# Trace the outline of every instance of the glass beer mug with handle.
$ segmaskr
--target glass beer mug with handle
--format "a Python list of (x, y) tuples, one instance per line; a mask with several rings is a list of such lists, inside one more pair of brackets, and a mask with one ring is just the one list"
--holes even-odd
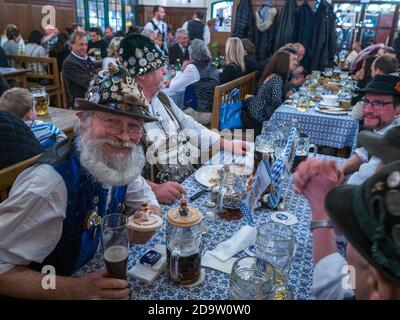
[(310, 136), (306, 134), (302, 133), (301, 133), (298, 139), (297, 147), (296, 149), (295, 156), (291, 170), (292, 170), (292, 173), (300, 163), (308, 158), (309, 153), (311, 149), (314, 157), (316, 157), (318, 149), (316, 145), (314, 144), (310, 144)]
[(221, 169), (221, 176), (220, 180), (221, 182), (218, 197), (218, 213), (221, 218), (228, 221), (241, 219), (243, 216), (241, 209), (241, 204), (244, 197), (247, 182), (252, 173), (252, 168), (247, 167), (243, 164), (232, 164), (226, 165)]
[(202, 218), (202, 214), (198, 210), (187, 205), (187, 199), (181, 199), (179, 207), (171, 209), (167, 214), (166, 218), (167, 222), (166, 229), (167, 242), (166, 246), (167, 256), (167, 273), (171, 281), (179, 285), (187, 285), (192, 284), (199, 280), (201, 276), (201, 258), (202, 254), (201, 250), (202, 230), (201, 222)]
[(31, 89), (30, 89), (35, 100), (35, 108), (37, 115), (41, 116), (46, 115), (48, 114), (49, 98), (49, 97), (45, 89), (45, 87), (31, 87)]

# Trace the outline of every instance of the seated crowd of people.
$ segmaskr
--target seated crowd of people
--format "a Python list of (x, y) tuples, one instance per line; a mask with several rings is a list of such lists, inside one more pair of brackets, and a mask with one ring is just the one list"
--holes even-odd
[[(198, 168), (193, 160), (214, 147), (242, 156), (250, 150), (250, 143), (240, 140), (228, 140), (209, 128), (215, 86), (229, 82), (253, 71), (261, 71), (255, 95), (245, 100), (242, 118), (245, 128), (254, 129), (257, 136), (261, 131), (263, 122), (269, 120), (277, 108), (305, 82), (306, 70), (300, 65), (306, 50), (298, 43), (285, 45), (264, 61), (256, 61), (254, 46), (249, 39), (228, 38), (225, 49), (225, 66), (216, 65), (208, 48), (210, 33), (204, 21), (204, 12), (199, 11), (175, 33), (164, 21), (166, 13), (162, 6), (154, 6), (153, 19), (142, 28), (132, 28), (128, 34), (116, 33), (108, 26), (103, 39), (100, 28), (91, 28), (88, 34), (77, 25), (66, 34), (51, 26), (45, 27), (44, 32), (32, 31), (25, 45), (18, 29), (12, 25), (8, 26), (0, 49), (7, 55), (19, 54), (20, 49), (30, 56), (56, 57), (64, 77), (79, 120), (71, 139), (52, 124), (36, 120), (34, 97), (26, 88), (9, 88), (0, 94), (0, 169), (37, 155), (39, 159), (17, 177), (6, 200), (0, 203), (0, 262), (0, 296), (43, 299), (124, 299), (130, 297), (129, 283), (125, 280), (109, 278), (104, 270), (79, 277), (71, 276), (90, 260), (96, 252), (100, 239), (96, 224), (84, 223), (94, 210), (100, 217), (115, 212), (138, 215), (138, 209), (144, 201), (152, 206), (154, 213), (161, 216), (161, 204), (171, 204), (188, 193), (181, 183)], [(293, 190), (307, 199), (311, 208), (310, 230), (312, 234), (314, 266), (312, 292), (317, 299), (400, 299), (400, 213), (398, 204), (400, 199), (400, 79), (396, 52), (382, 45), (362, 50), (356, 43), (346, 61), (358, 86), (353, 99), (353, 115), (366, 130), (359, 133), (360, 147), (339, 166), (333, 161), (309, 159), (301, 163), (294, 173)], [(41, 267), (52, 264), (57, 270), (57, 286), (55, 290), (43, 290)], [(169, 95), (185, 90), (186, 109), (180, 109)], [(134, 243), (146, 243), (155, 233), (134, 231)], [(351, 286), (343, 286), (343, 280), (350, 275), (342, 271), (347, 265), (355, 268), (355, 278), (350, 277)], [(180, 69), (172, 79), (167, 79), (167, 63)], [(347, 243), (346, 259), (338, 249), (337, 242)], [(99, 49), (102, 60), (100, 68), (92, 57)]]

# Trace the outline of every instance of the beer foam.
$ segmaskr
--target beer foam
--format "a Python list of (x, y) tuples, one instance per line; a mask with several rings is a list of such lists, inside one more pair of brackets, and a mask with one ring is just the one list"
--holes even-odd
[(128, 257), (128, 248), (127, 248), (123, 246), (117, 246), (119, 245), (115, 246), (114, 246), (107, 248), (104, 254), (104, 258), (109, 262), (114, 262), (114, 263), (123, 261), (124, 260)]

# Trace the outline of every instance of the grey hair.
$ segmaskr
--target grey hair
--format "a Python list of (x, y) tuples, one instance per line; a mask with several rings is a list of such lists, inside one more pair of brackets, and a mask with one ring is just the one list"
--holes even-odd
[(87, 37), (85, 33), (80, 31), (75, 31), (77, 32), (72, 33), (70, 37), (71, 43), (72, 44), (73, 44), (79, 39)]
[(211, 60), (211, 55), (209, 50), (207, 46), (203, 40), (197, 39), (195, 39), (190, 42), (189, 51), (191, 58), (194, 62), (209, 61)]
[(154, 40), (157, 36), (157, 32), (153, 30), (149, 29), (143, 29), (141, 33), (141, 35), (145, 36), (151, 39), (152, 40)]
[(85, 125), (82, 125), (82, 122), (86, 122), (87, 123), (92, 116), (93, 116), (94, 112), (93, 110), (85, 110), (80, 112), (82, 112), (82, 115), (83, 121), (79, 119), (78, 117), (79, 121), (75, 123), (73, 130), (75, 134), (75, 135), (79, 135), (88, 130), (86, 125), (86, 128)]
[(177, 37), (181, 34), (188, 36), (188, 31), (186, 29), (180, 28), (181, 29), (177, 29), (175, 35)]

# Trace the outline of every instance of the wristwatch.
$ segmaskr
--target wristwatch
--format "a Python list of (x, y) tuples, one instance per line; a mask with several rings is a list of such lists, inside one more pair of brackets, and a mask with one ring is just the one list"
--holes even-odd
[(329, 220), (312, 220), (310, 224), (310, 230), (313, 231), (314, 229), (321, 228), (333, 228), (333, 225), (331, 221)]

